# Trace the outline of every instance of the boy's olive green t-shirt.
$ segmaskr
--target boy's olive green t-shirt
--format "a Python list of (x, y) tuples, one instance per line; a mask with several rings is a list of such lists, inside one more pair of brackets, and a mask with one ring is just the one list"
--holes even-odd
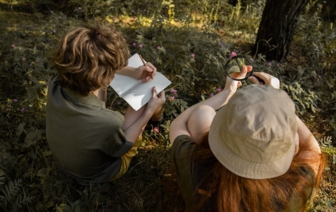
[(65, 89), (58, 85), (57, 75), (50, 80), (48, 88), (46, 111), (46, 133), (49, 146), (55, 160), (63, 171), (69, 174), (83, 184), (94, 182), (107, 182), (119, 172), (121, 165), (121, 156), (127, 152), (134, 144), (126, 140), (123, 129), (124, 117), (118, 112), (109, 110), (105, 108), (105, 103), (92, 93), (84, 97), (68, 89)]
[[(191, 137), (187, 135), (179, 135), (175, 140), (172, 146), (171, 153), (172, 162), (173, 162), (176, 168), (177, 179), (179, 184), (180, 190), (186, 206), (185, 211), (192, 211), (192, 206), (198, 201), (193, 198), (195, 192), (197, 182), (197, 178), (201, 179), (202, 173), (199, 173), (199, 169), (197, 161), (193, 160), (192, 153), (196, 148), (196, 143), (192, 141)], [(287, 208), (279, 211), (292, 212), (296, 212), (299, 210), (297, 208), (302, 200), (299, 195), (293, 194), (290, 201), (288, 206), (284, 206)], [(316, 188), (305, 188), (306, 194), (308, 199), (307, 208), (311, 204), (316, 191)], [(305, 168), (301, 168), (303, 173), (312, 184), (316, 181), (315, 176), (312, 171)], [(215, 209), (209, 209), (209, 211), (215, 211)]]

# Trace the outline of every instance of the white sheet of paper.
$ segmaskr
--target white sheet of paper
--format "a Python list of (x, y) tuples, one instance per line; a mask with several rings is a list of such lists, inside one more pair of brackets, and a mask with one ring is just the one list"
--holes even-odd
[[(165, 89), (165, 88), (172, 83), (164, 75), (157, 71), (155, 78), (147, 82), (142, 82), (141, 80), (137, 80), (131, 77), (119, 74), (115, 74), (115, 78), (112, 81), (110, 85), (117, 93), (121, 97), (136, 111), (138, 110), (149, 101), (152, 95), (152, 86), (156, 86), (157, 93), (158, 93)], [(143, 64), (139, 55), (135, 54), (129, 58), (128, 62), (128, 66), (135, 68), (137, 68)]]

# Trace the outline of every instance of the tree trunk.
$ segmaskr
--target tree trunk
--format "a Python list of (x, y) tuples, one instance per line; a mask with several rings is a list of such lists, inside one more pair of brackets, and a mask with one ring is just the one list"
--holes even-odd
[(288, 53), (289, 47), (293, 38), (295, 28), (298, 21), (298, 17), (308, 3), (308, 0), (267, 0), (263, 13), (261, 22), (259, 26), (256, 42), (253, 49), (253, 53), (261, 53), (265, 55), (267, 60), (271, 60), (282, 61), (286, 57)]

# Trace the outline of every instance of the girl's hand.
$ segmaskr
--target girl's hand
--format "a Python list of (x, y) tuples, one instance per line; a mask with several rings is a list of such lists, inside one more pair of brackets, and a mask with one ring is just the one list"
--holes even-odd
[[(241, 81), (234, 80), (227, 76), (224, 90), (227, 90), (236, 91), (238, 87), (240, 87), (242, 85)], [(233, 72), (232, 77), (237, 79), (241, 78), (245, 78), (247, 72), (251, 72), (252, 70), (252, 66), (243, 66), (240, 72), (238, 73), (234, 73)]]
[[(265, 85), (270, 85), (277, 89), (281, 88), (280, 87), (280, 83), (279, 79), (269, 74), (262, 72), (254, 72), (254, 75), (262, 79), (265, 83)], [(253, 84), (259, 84), (260, 86), (260, 83), (256, 77), (250, 75), (249, 80), (251, 80)]]

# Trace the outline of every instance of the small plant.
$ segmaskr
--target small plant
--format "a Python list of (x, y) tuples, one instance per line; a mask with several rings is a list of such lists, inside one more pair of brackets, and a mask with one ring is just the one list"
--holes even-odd
[(336, 149), (332, 144), (332, 137), (330, 136), (327, 136), (323, 137), (320, 141), (320, 143), (322, 147), (322, 151), (328, 154), (331, 158), (332, 164), (336, 164)]
[[(4, 188), (1, 190), (0, 199), (0, 207), (5, 211), (17, 211), (22, 209), (26, 207), (31, 203), (32, 203), (34, 197), (28, 194), (27, 193), (23, 187), (21, 178), (16, 180), (10, 181), (6, 184), (4, 186), (0, 186), (0, 188)], [(0, 180), (2, 180), (4, 175), (3, 171), (0, 171)]]
[(281, 84), (281, 88), (287, 91), (288, 94), (290, 95), (296, 106), (296, 112), (300, 115), (302, 115), (309, 112), (316, 113), (317, 101), (319, 100), (315, 92), (309, 91), (310, 90), (305, 90), (296, 82), (293, 83), (289, 85), (287, 85), (283, 83)]

